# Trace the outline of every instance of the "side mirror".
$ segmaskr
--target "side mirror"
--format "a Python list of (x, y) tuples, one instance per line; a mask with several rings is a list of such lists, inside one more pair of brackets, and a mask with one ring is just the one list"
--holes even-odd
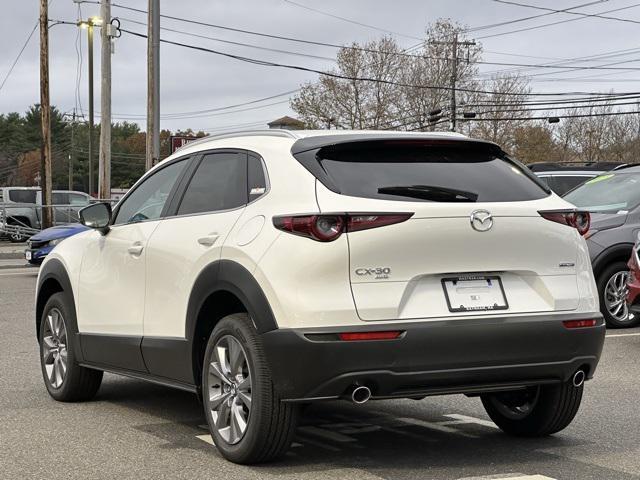
[(112, 211), (110, 203), (96, 203), (86, 207), (79, 211), (80, 222), (86, 226), (97, 230), (104, 235), (109, 231), (109, 226), (111, 221)]

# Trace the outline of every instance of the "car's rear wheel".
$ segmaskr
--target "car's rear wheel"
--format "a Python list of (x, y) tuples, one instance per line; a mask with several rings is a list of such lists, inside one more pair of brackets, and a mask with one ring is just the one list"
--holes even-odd
[(568, 426), (575, 416), (579, 408), (583, 391), (583, 385), (576, 387), (570, 382), (562, 384), (532, 387), (520, 391), (486, 394), (481, 396), (484, 408), (496, 425), (506, 433), (517, 436), (536, 437), (549, 435), (559, 432)]
[(68, 302), (64, 293), (60, 292), (51, 296), (45, 305), (40, 325), (40, 349), (41, 367), (45, 385), (50, 395), (56, 400), (67, 402), (88, 400), (94, 397), (100, 386), (104, 372), (82, 367), (77, 362), (71, 339), (73, 334), (68, 321), (72, 306)]
[(614, 328), (627, 328), (635, 326), (640, 323), (640, 316), (636, 315), (630, 314), (628, 306), (626, 302), (626, 297), (628, 292), (627, 281), (629, 273), (626, 263), (619, 261), (608, 266), (598, 277), (598, 290), (600, 298), (601, 310), (606, 322), (607, 326)]
[(299, 410), (297, 406), (281, 402), (273, 382), (260, 339), (248, 315), (241, 313), (227, 316), (218, 323), (210, 336), (204, 358), (202, 386), (205, 413), (215, 445), (223, 456), (233, 462), (247, 464), (269, 461), (283, 455), (289, 447), (296, 427)]

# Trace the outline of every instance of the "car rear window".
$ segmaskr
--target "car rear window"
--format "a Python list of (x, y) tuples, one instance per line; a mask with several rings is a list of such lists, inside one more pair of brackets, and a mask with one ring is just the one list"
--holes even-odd
[(500, 150), (490, 144), (467, 142), (399, 141), (386, 141), (353, 142), (322, 147), (314, 153), (326, 176), (327, 186), (344, 195), (377, 199), (412, 201), (461, 202), (502, 202), (532, 200), (543, 198), (549, 194), (549, 190), (523, 165), (506, 157)]

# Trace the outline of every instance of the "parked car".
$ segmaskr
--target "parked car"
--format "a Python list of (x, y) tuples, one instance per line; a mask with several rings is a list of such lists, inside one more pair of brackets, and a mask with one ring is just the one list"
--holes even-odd
[(43, 230), (37, 234), (29, 238), (25, 252), (25, 258), (31, 265), (40, 265), (44, 259), (51, 251), (54, 247), (67, 238), (76, 234), (87, 230), (89, 228), (79, 223), (74, 224), (60, 225)]
[[(15, 225), (23, 228), (11, 232), (9, 236), (12, 242), (24, 242), (33, 234), (33, 230), (41, 228), (42, 208), (42, 195), (39, 187), (2, 187), (0, 191), (0, 209), (6, 217), (6, 224)], [(78, 221), (78, 211), (89, 204), (93, 198), (87, 194), (82, 192), (59, 190), (53, 190), (52, 195), (52, 202), (54, 206), (54, 224), (64, 224)]]
[(586, 236), (587, 242), (599, 293), (601, 309), (608, 326), (616, 328), (640, 325), (640, 315), (631, 315), (625, 301), (627, 290), (628, 263), (637, 234), (640, 229), (640, 166), (627, 166), (616, 170), (608, 172), (588, 181), (563, 197), (579, 208), (591, 211), (591, 228)]
[(490, 417), (504, 432), (525, 437), (554, 434), (569, 425), (579, 409), (585, 380), (593, 376), (603, 347), (605, 326), (597, 305), (597, 292), (584, 239), (590, 217), (550, 191), (525, 166), (509, 158), (497, 145), (452, 134), (270, 130), (262, 132), (227, 134), (192, 142), (146, 173), (114, 208), (99, 202), (80, 211), (82, 222), (93, 229), (61, 242), (43, 262), (37, 284), (36, 324), (44, 383), (50, 395), (61, 402), (91, 399), (99, 389), (103, 371), (115, 372), (200, 394), (213, 441), (221, 455), (237, 463), (263, 462), (283, 454), (290, 445), (301, 405), (341, 397), (361, 405), (371, 399), (414, 398), (444, 394), (478, 395)]
[(620, 167), (625, 164), (614, 162), (565, 162), (559, 163), (546, 162), (529, 164), (529, 168), (546, 184), (556, 193), (562, 196), (574, 188), (588, 180), (593, 178), (607, 171)]
[(626, 303), (629, 309), (630, 314), (637, 316), (640, 315), (640, 260), (639, 256), (640, 248), (640, 235), (632, 250), (630, 258), (628, 262), (629, 272), (627, 280), (627, 288)]

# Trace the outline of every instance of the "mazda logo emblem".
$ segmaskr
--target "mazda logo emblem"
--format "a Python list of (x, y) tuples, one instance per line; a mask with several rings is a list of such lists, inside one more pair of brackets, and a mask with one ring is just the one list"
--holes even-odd
[(493, 219), (492, 215), (489, 211), (485, 210), (476, 210), (471, 213), (470, 218), (470, 223), (472, 228), (477, 231), (482, 232), (488, 231), (492, 228), (493, 224)]

